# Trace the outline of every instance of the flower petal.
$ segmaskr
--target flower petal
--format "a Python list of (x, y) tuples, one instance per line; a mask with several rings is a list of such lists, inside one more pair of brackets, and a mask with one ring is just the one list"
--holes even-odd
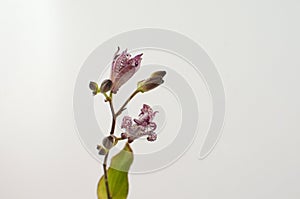
[(157, 134), (153, 132), (152, 133), (148, 135), (147, 140), (151, 142), (156, 140), (157, 138)]
[(129, 129), (132, 125), (132, 118), (129, 116), (124, 116), (122, 121), (121, 128), (125, 129)]

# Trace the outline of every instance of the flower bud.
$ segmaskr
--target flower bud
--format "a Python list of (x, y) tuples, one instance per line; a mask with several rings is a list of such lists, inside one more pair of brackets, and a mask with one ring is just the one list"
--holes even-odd
[(95, 95), (99, 92), (99, 88), (97, 83), (96, 82), (92, 82), (92, 80), (89, 84), (89, 88), (94, 92), (92, 92), (94, 96)]
[(151, 90), (155, 88), (164, 83), (163, 77), (166, 75), (166, 71), (157, 71), (153, 73), (152, 73), (150, 77), (146, 79), (139, 82), (138, 83), (138, 90), (142, 92), (146, 92)]
[(112, 86), (112, 81), (109, 79), (104, 80), (101, 84), (100, 89), (101, 94), (102, 93), (105, 93), (111, 90)]
[(105, 148), (100, 145), (98, 145), (97, 148), (97, 150), (99, 150), (98, 154), (101, 155), (106, 155), (107, 151)]
[(152, 72), (151, 77), (161, 77), (161, 78), (165, 76), (166, 75), (166, 71), (157, 71), (153, 73)]
[(116, 144), (116, 140), (114, 136), (108, 136), (104, 138), (102, 142), (103, 146), (107, 149), (109, 150), (110, 149)]
[(123, 139), (127, 139), (128, 137), (126, 133), (121, 133), (121, 138)]

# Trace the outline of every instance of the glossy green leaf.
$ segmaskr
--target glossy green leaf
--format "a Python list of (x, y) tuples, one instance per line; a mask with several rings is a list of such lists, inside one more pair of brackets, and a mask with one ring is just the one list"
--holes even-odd
[[(131, 165), (133, 161), (133, 153), (131, 148), (129, 144), (127, 142), (126, 144), (122, 151), (117, 154), (112, 158), (110, 166), (107, 171), (109, 188), (112, 199), (126, 199), (128, 194), (129, 187), (128, 176), (128, 172)], [(107, 199), (107, 195), (106, 190), (104, 176), (102, 176), (98, 184), (97, 195), (98, 193), (98, 199)]]

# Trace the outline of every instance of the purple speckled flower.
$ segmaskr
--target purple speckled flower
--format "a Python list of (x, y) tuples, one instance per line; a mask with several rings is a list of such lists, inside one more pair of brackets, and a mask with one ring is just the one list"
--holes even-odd
[(132, 58), (131, 59), (131, 54), (127, 53), (127, 49), (126, 49), (121, 53), (119, 54), (120, 49), (118, 46), (118, 49), (114, 55), (114, 58), (112, 63), (111, 76), (111, 80), (113, 84), (111, 90), (114, 94), (118, 91), (120, 87), (130, 79), (136, 72), (139, 68), (141, 63), (142, 57), (143, 54), (139, 54)]
[(153, 111), (151, 107), (148, 105), (144, 104), (138, 119), (133, 120), (135, 123), (132, 122), (132, 118), (128, 116), (124, 116), (122, 123), (121, 128), (126, 130), (126, 132), (121, 135), (123, 139), (127, 138), (129, 142), (131, 142), (140, 137), (148, 135), (147, 136), (147, 140), (150, 141), (154, 141), (157, 139), (157, 135), (154, 131), (156, 128), (156, 123), (152, 121), (154, 120), (155, 114), (159, 111)]

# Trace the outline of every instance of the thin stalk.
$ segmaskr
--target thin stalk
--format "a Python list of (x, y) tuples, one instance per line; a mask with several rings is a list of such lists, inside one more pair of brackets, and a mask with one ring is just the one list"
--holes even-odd
[(110, 134), (113, 135), (114, 133), (116, 122), (116, 115), (113, 107), (112, 98), (110, 98), (109, 103), (112, 115), (112, 122)]
[[(105, 156), (104, 159), (103, 165), (104, 175), (106, 189), (107, 197), (108, 199), (112, 199), (111, 195), (110, 194), (108, 179), (107, 170), (107, 161), (109, 153), (109, 151), (108, 151)], [(110, 133), (111, 135), (115, 133), (114, 132), (116, 122), (116, 118), (114, 109), (112, 101), (112, 93), (111, 93), (109, 98), (105, 93), (105, 95), (106, 99), (109, 103), (111, 111), (112, 117), (112, 122), (111, 129)]]
[(108, 151), (104, 158), (103, 167), (104, 173), (104, 177), (106, 188), (107, 197), (108, 199), (112, 199), (111, 195), (110, 194), (109, 186), (108, 181), (107, 168), (106, 170), (107, 165), (107, 161), (109, 152)]

